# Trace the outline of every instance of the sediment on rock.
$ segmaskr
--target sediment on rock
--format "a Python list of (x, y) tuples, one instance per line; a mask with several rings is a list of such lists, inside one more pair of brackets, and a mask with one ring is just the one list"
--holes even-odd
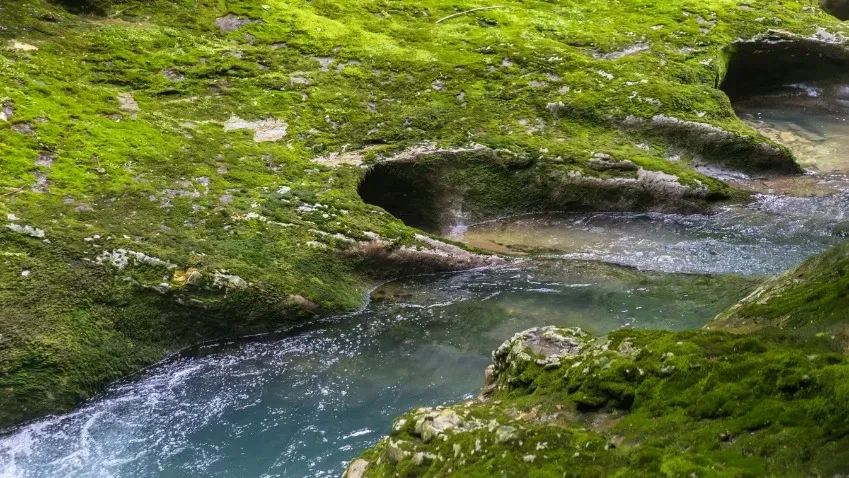
[(509, 261), (497, 256), (472, 253), (460, 247), (420, 235), (415, 235), (415, 244), (402, 245), (376, 237), (370, 241), (357, 242), (338, 252), (339, 257), (361, 262), (370, 274), (397, 276), (415, 273), (431, 273), (456, 271), (503, 265)]

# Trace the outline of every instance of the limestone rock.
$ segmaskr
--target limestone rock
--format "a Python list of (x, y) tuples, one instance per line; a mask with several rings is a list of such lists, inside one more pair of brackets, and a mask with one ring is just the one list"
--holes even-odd
[(350, 464), (347, 468), (343, 474), (343, 478), (362, 478), (369, 464), (369, 462), (363, 459), (357, 459)]

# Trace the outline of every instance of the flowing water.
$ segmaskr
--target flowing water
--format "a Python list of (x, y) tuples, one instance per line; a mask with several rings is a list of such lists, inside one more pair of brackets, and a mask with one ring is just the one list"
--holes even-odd
[(794, 197), (760, 194), (752, 204), (724, 207), (713, 214), (607, 213), (522, 216), (487, 222), (470, 227), (461, 238), (467, 242), (478, 247), (499, 252), (533, 253), (565, 258), (611, 262), (649, 270), (669, 272), (708, 273), (774, 274), (795, 266), (814, 253), (823, 251), (839, 243), (849, 216), (849, 194), (842, 193), (831, 196), (815, 197)]
[(0, 442), (0, 476), (338, 476), (344, 464), (387, 432), (393, 417), (419, 405), (434, 405), (470, 397), (480, 390), (491, 351), (515, 332), (540, 324), (576, 325), (599, 334), (622, 327), (687, 329), (699, 327), (755, 285), (754, 278), (656, 274), (590, 263), (545, 262), (493, 270), (474, 271), (446, 276), (412, 278), (388, 284), (374, 292), (375, 299), (363, 312), (314, 323), (277, 340), (211, 347), (155, 367), (138, 380), (114, 386), (106, 394), (76, 412), (26, 425)]
[(502, 253), (532, 253), (575, 259), (602, 261), (667, 272), (773, 274), (797, 265), (812, 254), (823, 251), (839, 243), (849, 230), (849, 83), (790, 85), (764, 97), (755, 97), (735, 105), (738, 115), (768, 137), (791, 148), (807, 172), (804, 176), (755, 178), (706, 166), (701, 169), (754, 192), (754, 200), (748, 204), (727, 205), (710, 214), (606, 213), (517, 216), (473, 225), (460, 231), (455, 238), (482, 248)]
[(465, 241), (498, 251), (538, 254), (535, 260), (502, 268), (449, 275), (410, 278), (386, 284), (372, 293), (374, 300), (361, 312), (315, 322), (267, 340), (202, 346), (143, 372), (135, 380), (120, 383), (74, 412), (33, 422), (8, 432), (0, 441), (0, 477), (201, 476), (338, 476), (344, 465), (388, 430), (393, 417), (414, 407), (471, 398), (480, 388), (491, 350), (515, 332), (542, 324), (581, 326), (599, 335), (621, 327), (679, 329), (697, 328), (752, 289), (763, 274), (781, 271), (837, 243), (848, 231), (849, 198), (849, 126), (833, 111), (755, 106), (739, 108), (739, 115), (806, 157), (804, 165), (815, 174), (793, 179), (738, 178), (738, 182), (757, 194), (751, 204), (725, 207), (710, 215), (636, 214), (593, 214), (518, 217), (476, 225), (465, 232)]

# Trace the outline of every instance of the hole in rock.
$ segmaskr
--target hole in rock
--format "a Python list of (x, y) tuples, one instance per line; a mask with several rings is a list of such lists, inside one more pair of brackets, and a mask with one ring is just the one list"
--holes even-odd
[[(769, 37), (761, 41), (739, 42), (732, 49), (727, 67), (727, 72), (720, 87), (735, 104), (755, 98), (796, 97), (813, 100), (805, 106), (818, 106), (826, 109), (849, 108), (849, 101), (844, 105), (830, 105), (826, 103), (834, 99), (849, 99), (849, 88), (843, 87), (849, 74), (849, 49), (842, 46), (812, 39), (777, 37)], [(837, 89), (833, 95), (820, 95), (818, 88), (830, 85)]]
[(722, 84), (723, 90), (727, 93), (738, 116), (758, 130), (761, 134), (790, 149), (801, 167), (811, 172), (828, 173), (849, 171), (849, 49), (841, 45), (813, 39), (789, 38), (785, 36), (772, 36), (758, 42), (743, 42), (736, 44), (729, 58), (727, 74)]
[(849, 0), (819, 0), (820, 7), (825, 11), (841, 20), (849, 20)]
[(413, 163), (394, 162), (376, 165), (368, 171), (358, 187), (359, 194), (366, 203), (381, 207), (408, 225), (430, 232), (439, 233), (444, 225), (443, 219), (448, 204), (443, 189), (439, 184), (435, 172), (426, 167)]

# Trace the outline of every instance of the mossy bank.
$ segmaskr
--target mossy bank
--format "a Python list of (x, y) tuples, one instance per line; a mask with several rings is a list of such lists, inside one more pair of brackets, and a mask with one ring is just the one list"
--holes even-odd
[[(499, 262), (432, 239), (359, 197), (382, 194), (381, 185), (412, 174), (427, 179), (420, 206), (398, 214), (431, 220), (434, 229), (455, 222), (532, 209), (622, 209), (701, 210), (735, 193), (727, 186), (698, 172), (700, 162), (748, 171), (799, 172), (788, 150), (762, 137), (737, 118), (720, 86), (741, 41), (795, 45), (788, 69), (814, 54), (844, 62), (844, 26), (807, 2), (643, 1), (507, 1), (494, 8), (441, 19), (479, 5), (445, 2), (136, 0), (50, 3), (42, 0), (24, 0), (0, 4), (0, 256), (0, 425), (72, 407), (113, 380), (196, 341), (273, 330), (291, 321), (358, 308), (370, 284), (404, 270), (447, 270)], [(375, 162), (391, 169), (385, 178), (367, 178)], [(416, 202), (419, 197), (389, 196), (381, 203)]]
[(845, 476), (849, 471), (848, 357), (845, 353), (846, 301), (847, 297), (845, 259), (849, 244), (830, 251), (771, 281), (742, 302), (710, 323), (708, 329), (732, 329), (735, 333), (717, 330), (677, 332), (622, 330), (597, 338), (577, 328), (540, 327), (516, 334), (493, 353), (493, 365), (487, 369), (484, 388), (479, 399), (452, 406), (417, 409), (395, 420), (391, 433), (348, 466), (346, 478), (377, 476), (734, 476)]

